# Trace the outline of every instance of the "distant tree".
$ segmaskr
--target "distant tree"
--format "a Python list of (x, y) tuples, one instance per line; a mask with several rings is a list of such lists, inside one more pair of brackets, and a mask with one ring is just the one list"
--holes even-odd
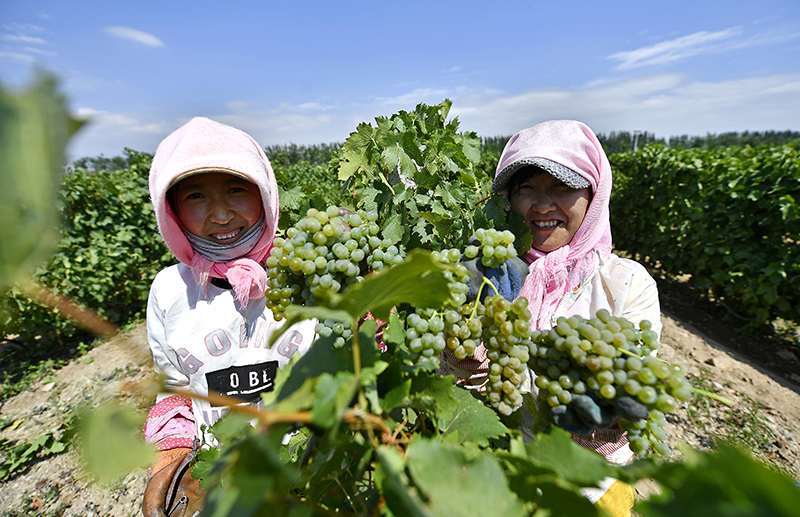
[(748, 145), (754, 147), (761, 145), (783, 145), (791, 143), (800, 144), (800, 132), (794, 131), (771, 131), (756, 132), (726, 132), (718, 134), (708, 133), (704, 136), (691, 136), (687, 135), (673, 136), (668, 139), (669, 147), (689, 149), (690, 148), (711, 148)]
[(341, 143), (314, 144), (312, 145), (299, 145), (293, 143), (289, 144), (266, 146), (265, 151), (273, 166), (282, 167), (287, 167), (304, 162), (314, 165), (327, 165), (333, 153), (342, 147)]
[(96, 157), (83, 157), (73, 161), (70, 168), (74, 169), (81, 168), (91, 172), (107, 171), (108, 172), (127, 169), (131, 166), (129, 149), (125, 149), (126, 155), (124, 156), (106, 157), (102, 154)]

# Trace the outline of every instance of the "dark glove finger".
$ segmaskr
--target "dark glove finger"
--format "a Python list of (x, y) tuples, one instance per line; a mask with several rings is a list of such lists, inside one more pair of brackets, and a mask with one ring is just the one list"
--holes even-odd
[(647, 407), (630, 396), (623, 396), (615, 398), (614, 402), (614, 407), (616, 414), (625, 419), (634, 422), (648, 418), (649, 414)]
[(590, 433), (592, 429), (581, 422), (574, 411), (564, 404), (551, 408), (551, 416), (554, 424), (572, 434), (585, 435)]
[(594, 399), (587, 395), (577, 395), (572, 398), (570, 405), (577, 415), (580, 420), (586, 425), (591, 427), (595, 430), (609, 428), (614, 422), (615, 416), (613, 412), (606, 408), (601, 407)]

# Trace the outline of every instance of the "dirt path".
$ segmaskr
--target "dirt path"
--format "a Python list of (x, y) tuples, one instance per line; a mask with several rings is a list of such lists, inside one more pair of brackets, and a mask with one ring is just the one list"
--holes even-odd
[[(729, 346), (699, 331), (687, 319), (679, 320), (665, 312), (660, 356), (671, 362), (682, 362), (711, 389), (735, 402), (733, 409), (714, 402), (681, 408), (671, 419), (667, 430), (671, 447), (683, 441), (694, 448), (706, 448), (712, 444), (711, 434), (752, 433), (758, 444), (757, 454), (778, 466), (795, 479), (800, 479), (800, 376), (792, 377), (793, 372), (800, 373), (800, 350), (782, 349), (777, 357), (784, 367), (780, 376), (758, 366), (739, 351), (741, 344)], [(0, 439), (14, 441), (39, 435), (57, 428), (71, 410), (88, 397), (95, 400), (117, 396), (127, 384), (141, 382), (151, 376), (151, 366), (143, 328), (141, 324), (132, 331), (93, 350), (87, 355), (59, 371), (55, 383), (40, 385), (9, 400), (0, 409), (0, 416), (15, 423), (0, 432)], [(146, 481), (146, 471), (138, 469), (111, 486), (99, 486), (83, 475), (77, 453), (71, 451), (41, 460), (16, 477), (0, 485), (0, 517), (24, 515), (83, 516), (99, 515), (108, 516), (140, 515), (139, 504)], [(144, 411), (149, 401), (134, 396), (127, 401)]]

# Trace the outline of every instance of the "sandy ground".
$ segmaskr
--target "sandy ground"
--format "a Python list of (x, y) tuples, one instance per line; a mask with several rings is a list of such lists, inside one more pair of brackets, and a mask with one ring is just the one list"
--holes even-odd
[[(720, 394), (736, 402), (732, 409), (711, 400), (701, 414), (691, 413), (684, 407), (670, 417), (668, 444), (675, 446), (681, 441), (701, 450), (712, 445), (711, 435), (731, 428), (728, 422), (744, 421), (756, 409), (761, 427), (755, 431), (764, 435), (765, 449), (757, 453), (800, 481), (800, 377), (791, 372), (800, 372), (800, 349), (782, 349), (776, 360), (782, 364), (781, 375), (765, 369), (739, 351), (741, 343), (731, 346), (699, 331), (687, 318), (682, 321), (665, 312), (660, 356), (670, 362), (681, 362)], [(129, 386), (150, 379), (152, 369), (145, 338), (144, 325), (140, 325), (132, 331), (109, 341), (59, 371), (55, 382), (41, 384), (5, 402), (0, 409), (0, 416), (14, 423), (0, 433), (0, 438), (11, 442), (39, 435), (57, 428), (73, 408), (87, 398), (95, 400), (123, 395), (130, 404), (144, 412), (149, 402), (140, 395), (130, 395)], [(23, 515), (85, 516), (92, 515), (115, 516), (140, 515), (140, 502), (147, 476), (143, 469), (138, 469), (109, 486), (98, 485), (84, 474), (79, 457), (74, 450), (38, 461), (19, 475), (0, 486), (0, 517)], [(638, 489), (644, 498), (651, 488), (644, 484)]]

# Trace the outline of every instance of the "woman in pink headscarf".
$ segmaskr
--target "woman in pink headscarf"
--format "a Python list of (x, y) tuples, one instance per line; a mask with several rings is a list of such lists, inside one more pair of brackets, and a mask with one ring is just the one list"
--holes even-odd
[[(266, 306), (265, 294), (267, 275), (264, 265), (275, 236), (278, 220), (278, 189), (270, 163), (260, 146), (243, 131), (197, 116), (167, 137), (158, 147), (150, 170), (150, 192), (160, 233), (179, 263), (158, 272), (151, 287), (147, 309), (147, 332), (156, 370), (164, 379), (165, 386), (198, 395), (223, 394), (246, 403), (260, 403), (262, 393), (272, 391), (277, 370), (287, 364), (293, 355), (306, 353), (315, 338), (314, 323), (311, 319), (284, 330)], [(190, 515), (202, 499), (197, 486), (191, 487), (190, 499), (166, 497), (173, 474), (182, 470), (181, 463), (197, 442), (214, 443), (213, 438), (201, 428), (213, 425), (227, 410), (202, 400), (162, 392), (150, 412), (144, 426), (145, 439), (159, 451), (143, 501), (144, 516), (170, 515), (180, 503), (190, 507), (180, 509)], [(282, 334), (273, 347), (266, 346), (271, 334), (276, 331)]]
[[(654, 280), (639, 263), (613, 255), (609, 210), (612, 181), (612, 172), (606, 155), (592, 130), (580, 121), (554, 119), (523, 130), (511, 137), (502, 153), (492, 187), (493, 192), (507, 195), (513, 209), (523, 215), (533, 235), (533, 246), (523, 257), (529, 268), (519, 294), (529, 300), (532, 327), (538, 330), (553, 329), (559, 317), (581, 316), (588, 319), (605, 308), (614, 316), (623, 317), (637, 324), (643, 320), (650, 320), (653, 332), (661, 333), (661, 324), (657, 288)], [(592, 430), (586, 434), (573, 434), (574, 441), (599, 453), (613, 463), (624, 464), (632, 460), (633, 454), (621, 430), (613, 428)], [(633, 493), (629, 486), (610, 478), (598, 489), (584, 489), (584, 495), (612, 516), (628, 516), (633, 503)], [(467, 384), (477, 384), (473, 378), (484, 376), (488, 362), (479, 357), (458, 361), (448, 357), (448, 371), (467, 378)]]

